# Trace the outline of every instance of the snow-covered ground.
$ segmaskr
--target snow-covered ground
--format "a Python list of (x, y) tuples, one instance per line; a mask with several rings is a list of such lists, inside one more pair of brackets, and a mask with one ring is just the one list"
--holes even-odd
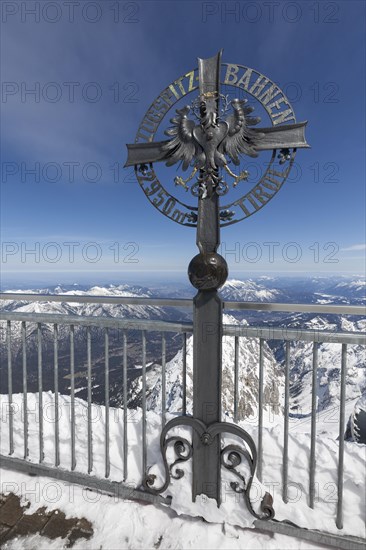
[[(213, 501), (200, 499), (193, 505), (191, 501), (191, 462), (179, 466), (186, 472), (182, 479), (174, 480), (164, 494), (172, 496), (172, 508), (122, 501), (50, 478), (33, 477), (7, 470), (1, 470), (1, 492), (13, 491), (31, 503), (29, 514), (42, 506), (61, 509), (68, 516), (84, 516), (94, 524), (94, 537), (87, 542), (79, 539), (74, 548), (102, 549), (125, 548), (293, 548), (317, 548), (311, 544), (280, 535), (266, 535), (250, 529), (254, 518), (248, 513), (242, 497), (232, 492), (229, 482), (236, 480), (230, 472), (222, 469), (222, 486), (223, 502), (219, 510)], [(266, 490), (274, 495), (274, 506), (277, 520), (287, 519), (300, 526), (336, 533), (335, 519), (337, 496), (337, 415), (330, 410), (321, 412), (317, 418), (316, 477), (316, 499), (314, 511), (308, 507), (310, 420), (292, 420), (290, 424), (289, 451), (289, 501), (286, 505), (281, 499), (282, 486), (283, 418), (266, 413), (263, 437), (264, 460), (263, 467), (263, 485), (256, 478), (252, 490), (252, 505), (257, 509)], [(341, 533), (365, 538), (365, 446), (345, 441), (344, 500), (344, 528)], [(127, 484), (140, 487), (142, 474), (141, 445), (141, 410), (129, 411), (128, 424), (128, 467)], [(123, 481), (123, 418), (121, 409), (110, 408), (110, 480)], [(93, 405), (93, 475), (104, 478), (104, 451), (105, 407)], [(162, 479), (162, 472), (159, 445), (161, 418), (155, 411), (149, 411), (147, 418), (148, 450), (148, 464), (158, 476), (157, 486)], [(87, 473), (87, 410), (85, 401), (76, 398), (76, 450), (77, 470)], [(70, 397), (59, 396), (60, 447), (60, 467), (70, 469)], [(54, 464), (54, 395), (49, 392), (43, 394), (45, 464)], [(37, 394), (28, 394), (29, 426), (29, 459), (38, 463), (38, 441)], [(65, 542), (59, 539), (51, 541), (37, 535), (7, 542), (6, 549), (62, 548)], [(23, 458), (22, 395), (14, 395), (14, 456)], [(9, 418), (7, 396), (1, 395), (1, 454), (8, 454)], [(252, 420), (240, 425), (257, 440), (256, 420)], [(178, 428), (175, 433), (190, 439), (190, 432)], [(353, 409), (353, 402), (347, 402), (347, 414)], [(224, 444), (235, 440), (225, 437)], [(242, 474), (247, 470), (243, 464)]]
[[(199, 518), (178, 515), (167, 507), (140, 504), (132, 501), (117, 501), (105, 495), (92, 493), (78, 486), (72, 486), (65, 483), (52, 481), (48, 478), (37, 477), (39, 499), (34, 497), (31, 492), (35, 487), (34, 478), (30, 481), (28, 476), (4, 471), (3, 483), (14, 482), (19, 486), (23, 486), (23, 492), (30, 488), (27, 500), (31, 502), (31, 507), (26, 511), (32, 513), (42, 505), (50, 509), (60, 508), (69, 517), (85, 517), (93, 524), (94, 536), (87, 541), (79, 539), (72, 548), (76, 550), (112, 550), (129, 549), (133, 550), (162, 549), (206, 549), (255, 550), (259, 549), (280, 550), (326, 550), (324, 546), (317, 546), (302, 540), (276, 534), (276, 535), (261, 533), (256, 530), (235, 527), (228, 523), (208, 523)], [(11, 540), (3, 545), (3, 550), (60, 550), (65, 548), (65, 539), (58, 538), (53, 540), (37, 534)], [(52, 503), (49, 499), (57, 495), (57, 503)], [(51, 495), (45, 500), (43, 494)], [(55, 490), (51, 496), (52, 485)]]

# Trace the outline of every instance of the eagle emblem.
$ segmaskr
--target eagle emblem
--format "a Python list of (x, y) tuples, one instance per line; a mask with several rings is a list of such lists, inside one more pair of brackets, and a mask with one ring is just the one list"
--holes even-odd
[(189, 166), (193, 166), (193, 173), (186, 179), (176, 176), (175, 181), (176, 185), (181, 185), (188, 191), (187, 184), (194, 176), (198, 170), (205, 170), (207, 175), (211, 175), (212, 183), (217, 183), (218, 169), (223, 167), (234, 179), (234, 187), (241, 181), (247, 179), (249, 173), (244, 170), (239, 175), (233, 174), (228, 165), (228, 157), (236, 166), (240, 164), (239, 154), (244, 154), (251, 157), (258, 157), (256, 147), (265, 134), (251, 128), (261, 121), (260, 117), (250, 116), (254, 108), (247, 105), (247, 100), (233, 99), (230, 103), (233, 112), (224, 120), (220, 120), (216, 113), (216, 109), (210, 109), (208, 104), (203, 99), (200, 103), (200, 123), (198, 124), (188, 116), (192, 109), (189, 105), (176, 110), (176, 116), (170, 120), (172, 126), (166, 130), (165, 134), (171, 138), (161, 147), (165, 154), (166, 167), (180, 162), (184, 172)]

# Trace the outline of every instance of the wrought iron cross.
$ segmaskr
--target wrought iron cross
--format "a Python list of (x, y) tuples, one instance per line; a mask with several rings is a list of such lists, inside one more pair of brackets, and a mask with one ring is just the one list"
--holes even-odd
[[(252, 514), (263, 519), (270, 519), (274, 514), (270, 496), (268, 492), (262, 502), (261, 512), (254, 511), (250, 501), (250, 490), (256, 466), (256, 447), (248, 433), (240, 427), (221, 420), (222, 334), (222, 301), (217, 291), (226, 281), (228, 274), (227, 262), (217, 251), (220, 241), (220, 221), (219, 200), (222, 188), (220, 169), (224, 168), (235, 181), (234, 186), (248, 176), (245, 171), (236, 176), (228, 166), (229, 161), (238, 166), (241, 154), (254, 157), (263, 150), (280, 150), (280, 163), (288, 161), (290, 148), (308, 147), (304, 135), (305, 122), (265, 128), (253, 128), (261, 119), (249, 116), (253, 109), (246, 105), (246, 101), (237, 99), (231, 100), (232, 114), (223, 121), (220, 116), (220, 80), (221, 52), (209, 59), (198, 59), (199, 103), (199, 124), (188, 118), (189, 107), (176, 110), (176, 116), (170, 122), (174, 125), (165, 132), (171, 138), (165, 141), (128, 144), (128, 158), (125, 166), (135, 166), (136, 171), (147, 173), (147, 167), (153, 163), (164, 161), (168, 167), (180, 161), (184, 171), (190, 166), (194, 169), (188, 179), (175, 178), (175, 183), (183, 186), (197, 175), (198, 200), (196, 241), (199, 252), (189, 264), (188, 273), (191, 283), (198, 291), (194, 299), (193, 334), (193, 416), (175, 418), (166, 424), (161, 436), (161, 451), (164, 459), (166, 480), (160, 488), (154, 487), (156, 477), (147, 471), (143, 484), (146, 489), (157, 493), (165, 491), (169, 484), (171, 476), (178, 478), (183, 475), (182, 470), (172, 471), (173, 465), (193, 457), (192, 499), (202, 494), (215, 499), (219, 507), (221, 500), (221, 466), (227, 468), (241, 480), (242, 486), (237, 482), (231, 484), (234, 491), (244, 494), (248, 508)], [(176, 436), (166, 438), (168, 432), (176, 426), (190, 426), (192, 430), (192, 445), (184, 438)], [(220, 433), (230, 433), (240, 438), (245, 448), (232, 445), (221, 448)], [(235, 468), (240, 464), (242, 457), (249, 462), (250, 476), (246, 481)], [(176, 462), (168, 468), (166, 453), (168, 444), (173, 442), (177, 458)], [(147, 195), (156, 193), (160, 188), (152, 173), (145, 176), (152, 183), (150, 188), (144, 191)], [(270, 185), (276, 185), (276, 180), (269, 180)]]

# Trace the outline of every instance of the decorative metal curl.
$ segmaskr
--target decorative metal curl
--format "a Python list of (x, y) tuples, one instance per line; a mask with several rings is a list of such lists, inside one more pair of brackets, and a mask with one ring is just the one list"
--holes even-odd
[[(254, 459), (247, 450), (236, 445), (228, 445), (221, 450), (221, 463), (223, 467), (233, 473), (241, 482), (231, 482), (230, 486), (236, 494), (243, 494), (249, 511), (254, 516), (259, 519), (264, 520), (274, 519), (273, 518), (275, 514), (273, 507), (273, 498), (267, 491), (262, 499), (261, 506), (262, 514), (258, 514), (253, 508), (250, 498), (250, 492), (255, 471), (256, 466)], [(243, 475), (236, 469), (242, 462), (241, 455), (245, 458), (250, 468), (250, 475), (247, 481)]]
[(167, 440), (167, 446), (172, 440), (176, 440), (174, 444), (174, 450), (178, 458), (173, 462), (169, 468), (170, 474), (174, 479), (181, 479), (184, 475), (184, 471), (176, 467), (175, 473), (173, 473), (173, 468), (179, 463), (184, 462), (190, 459), (193, 454), (193, 450), (191, 445), (185, 438), (179, 438), (173, 437)]
[(151, 170), (152, 168), (152, 163), (149, 163), (149, 165), (145, 164), (139, 164), (137, 170), (140, 173), (144, 176), (146, 175), (150, 167)]
[(288, 148), (282, 148), (277, 156), (277, 157), (279, 160), (279, 164), (281, 165), (285, 163), (287, 161), (291, 160), (291, 156), (290, 149)]
[[(237, 493), (243, 493), (244, 498), (249, 512), (255, 517), (262, 520), (272, 519), (275, 515), (272, 496), (266, 492), (261, 503), (262, 514), (258, 514), (253, 508), (250, 498), (250, 493), (257, 462), (257, 453), (255, 444), (251, 436), (243, 429), (236, 425), (223, 422), (215, 422), (208, 426), (200, 420), (186, 416), (174, 418), (167, 423), (162, 431), (160, 438), (160, 447), (165, 469), (165, 480), (162, 486), (158, 488), (153, 487), (156, 478), (154, 474), (147, 472), (143, 481), (143, 486), (147, 491), (157, 494), (164, 492), (169, 486), (171, 477), (178, 480), (184, 476), (184, 472), (179, 467), (173, 473), (173, 469), (177, 464), (189, 460), (193, 455), (193, 445), (186, 439), (177, 435), (166, 439), (167, 434), (173, 427), (190, 427), (195, 431), (203, 445), (210, 446), (218, 435), (224, 433), (235, 435), (243, 440), (245, 447), (241, 447), (232, 444), (228, 445), (221, 450), (221, 465), (235, 475), (240, 481), (230, 483), (232, 489)], [(236, 468), (242, 463), (242, 456), (249, 464), (250, 474), (247, 480)], [(174, 440), (174, 450), (177, 458), (169, 467), (166, 456), (167, 448)]]
[(194, 185), (191, 186), (190, 190), (193, 196), (196, 197), (200, 197), (202, 192), (201, 182), (197, 181)]
[(195, 212), (191, 211), (192, 212), (188, 215), (187, 219), (189, 222), (190, 223), (197, 223), (198, 216)]
[(196, 197), (205, 198), (209, 196), (214, 192), (221, 196), (225, 195), (229, 189), (228, 185), (218, 173), (219, 172), (215, 170), (208, 173), (206, 171), (205, 173), (201, 172), (198, 178), (196, 183), (190, 188), (192, 195)]
[(232, 211), (226, 209), (226, 210), (221, 211), (219, 215), (221, 221), (229, 221), (234, 217), (235, 213)]
[[(184, 471), (177, 467), (174, 473), (173, 468), (178, 464), (187, 461), (192, 457), (193, 453), (192, 444), (186, 439), (178, 436), (174, 436), (164, 441), (163, 447), (161, 449), (164, 464), (165, 474), (165, 482), (160, 488), (153, 487), (157, 476), (154, 474), (149, 473), (151, 468), (149, 468), (143, 480), (143, 487), (154, 494), (158, 494), (164, 492), (170, 484), (170, 478), (177, 479), (181, 479), (184, 475)], [(177, 458), (169, 467), (166, 455), (169, 444), (173, 442), (174, 440), (174, 450)]]
[(220, 179), (217, 185), (216, 186), (215, 190), (217, 194), (217, 195), (222, 196), (226, 195), (228, 193), (229, 189), (229, 187), (227, 183), (221, 178)]

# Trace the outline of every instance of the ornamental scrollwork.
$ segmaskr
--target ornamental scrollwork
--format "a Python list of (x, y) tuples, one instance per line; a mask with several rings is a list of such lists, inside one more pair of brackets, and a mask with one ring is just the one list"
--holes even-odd
[[(272, 496), (266, 492), (261, 502), (261, 513), (255, 512), (250, 497), (251, 489), (255, 473), (257, 461), (257, 453), (255, 443), (249, 434), (243, 429), (236, 425), (223, 422), (216, 422), (208, 426), (203, 422), (192, 417), (185, 416), (172, 419), (163, 429), (160, 439), (160, 449), (163, 460), (164, 470), (164, 480), (161, 486), (155, 487), (157, 476), (151, 473), (151, 468), (149, 468), (143, 480), (144, 489), (155, 494), (163, 493), (169, 486), (171, 479), (180, 479), (184, 476), (184, 472), (178, 465), (187, 461), (193, 456), (194, 450), (192, 443), (182, 436), (177, 436), (166, 437), (169, 431), (177, 427), (190, 427), (198, 434), (200, 443), (205, 446), (210, 446), (218, 435), (229, 434), (239, 437), (244, 443), (242, 447), (238, 445), (230, 444), (221, 449), (221, 465), (235, 476), (237, 480), (230, 483), (231, 488), (238, 494), (243, 494), (249, 512), (255, 517), (262, 520), (272, 519), (275, 515)], [(249, 474), (246, 478), (237, 468), (244, 458), (249, 467)], [(167, 454), (168, 448), (173, 445), (175, 459), (172, 464), (168, 464)]]

